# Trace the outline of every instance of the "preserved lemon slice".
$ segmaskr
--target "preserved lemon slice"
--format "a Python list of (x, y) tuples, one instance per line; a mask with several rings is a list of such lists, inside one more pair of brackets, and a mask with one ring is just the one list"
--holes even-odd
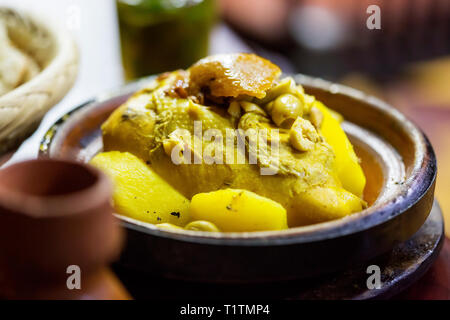
[(241, 95), (245, 95), (262, 98), (266, 95), (266, 91), (272, 87), (275, 80), (277, 80), (281, 73), (280, 68), (269, 61), (254, 54), (244, 54), (225, 54), (210, 56), (199, 61), (190, 68), (190, 85), (198, 89), (208, 87), (212, 96), (221, 97), (237, 97)]

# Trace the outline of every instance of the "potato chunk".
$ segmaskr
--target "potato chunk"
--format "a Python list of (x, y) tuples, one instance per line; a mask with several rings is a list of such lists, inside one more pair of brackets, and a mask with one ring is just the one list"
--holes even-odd
[(353, 194), (339, 187), (315, 187), (300, 194), (296, 198), (296, 202), (294, 206), (301, 214), (294, 216), (290, 216), (289, 225), (307, 225), (342, 218), (352, 213), (360, 211), (365, 208), (365, 202)]
[(246, 190), (236, 189), (225, 189), (207, 193), (203, 193), (197, 194), (192, 198), (190, 210), (191, 217), (195, 220), (206, 220), (215, 224), (221, 231), (228, 232), (262, 231), (267, 230), (281, 230), (287, 228), (287, 218), (286, 211), (279, 203)]
[(91, 160), (91, 164), (100, 169), (113, 180), (114, 188), (113, 198), (115, 211), (120, 214), (146, 222), (155, 224), (168, 223), (183, 227), (189, 220), (189, 200), (183, 196), (149, 168), (143, 161), (131, 154), (126, 152), (111, 151), (98, 154)]
[(352, 145), (341, 126), (340, 123), (329, 109), (320, 102), (316, 100), (314, 103), (314, 107), (318, 108), (323, 115), (323, 119), (320, 131), (320, 134), (324, 137), (326, 141), (333, 149), (335, 154), (337, 174), (342, 184), (343, 188), (351, 192), (357, 196), (362, 197), (364, 188), (366, 183), (366, 179)]

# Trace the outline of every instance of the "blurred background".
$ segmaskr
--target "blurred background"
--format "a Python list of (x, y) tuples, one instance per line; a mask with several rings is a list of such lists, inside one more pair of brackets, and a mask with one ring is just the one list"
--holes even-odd
[[(426, 132), (437, 152), (439, 171), (436, 193), (447, 219), (446, 232), (450, 235), (450, 84), (450, 1), (446, 0), (97, 0), (0, 0), (0, 5), (22, 8), (46, 19), (58, 20), (74, 33), (81, 55), (81, 65), (77, 83), (66, 98), (47, 114), (37, 132), (21, 145), (12, 160), (34, 157), (37, 153), (38, 144), (43, 134), (54, 121), (78, 104), (95, 95), (118, 87), (127, 81), (150, 74), (186, 67), (207, 54), (230, 52), (254, 52), (275, 62), (287, 73), (298, 72), (321, 77), (357, 88), (386, 100), (406, 114)], [(381, 29), (369, 29), (365, 23), (372, 13), (366, 11), (370, 5), (378, 5), (381, 11)]]

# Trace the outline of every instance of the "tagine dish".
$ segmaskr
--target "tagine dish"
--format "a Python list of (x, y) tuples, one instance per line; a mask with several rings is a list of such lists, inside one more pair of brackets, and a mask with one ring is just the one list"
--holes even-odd
[(234, 232), (277, 230), (313, 224), (341, 218), (364, 209), (367, 205), (362, 196), (366, 179), (352, 145), (341, 126), (342, 117), (309, 94), (290, 77), (280, 78), (281, 70), (269, 61), (252, 54), (229, 54), (206, 57), (188, 69), (162, 74), (128, 99), (123, 105), (116, 109), (102, 126), (103, 152), (96, 155), (90, 162), (112, 178), (115, 187), (114, 206), (117, 213), (170, 230), (186, 230)]

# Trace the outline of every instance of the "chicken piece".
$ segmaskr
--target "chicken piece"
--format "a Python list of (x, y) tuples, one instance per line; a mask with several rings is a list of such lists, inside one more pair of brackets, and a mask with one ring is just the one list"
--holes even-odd
[[(135, 94), (112, 114), (102, 127), (104, 147), (105, 151), (114, 150), (131, 152), (149, 164), (154, 171), (187, 198), (191, 199), (195, 194), (230, 188), (247, 190), (280, 203), (286, 210), (289, 227), (336, 219), (364, 208), (365, 202), (344, 189), (337, 175), (334, 152), (324, 139), (316, 139), (307, 151), (296, 150), (290, 143), (289, 129), (279, 128), (261, 108), (245, 108), (241, 105), (243, 114), (238, 113), (230, 114), (227, 107), (207, 106), (196, 103), (188, 98), (175, 97), (170, 94), (184, 72), (174, 72), (155, 81), (147, 88)], [(204, 138), (210, 128), (226, 137), (227, 132), (242, 129), (232, 140), (244, 142), (245, 154), (239, 154), (239, 143), (228, 144), (225, 138), (218, 142)], [(269, 143), (262, 149), (259, 144), (253, 145), (245, 133), (250, 129), (267, 129)], [(183, 145), (183, 151), (191, 151), (201, 157), (193, 157), (191, 164), (183, 161), (176, 164), (169, 154), (178, 145)], [(233, 84), (233, 73), (228, 80), (221, 82), (222, 89), (239, 95), (249, 91), (238, 91), (243, 88)], [(207, 164), (205, 156), (212, 148), (216, 155), (224, 161)], [(279, 129), (278, 154), (272, 149), (271, 133)], [(183, 143), (179, 140), (181, 130), (185, 130), (194, 138)], [(212, 69), (211, 74), (220, 74), (223, 69), (219, 63), (217, 71)], [(263, 169), (276, 169), (270, 174), (261, 174)], [(311, 194), (321, 194), (320, 205)], [(201, 122), (200, 130), (195, 124), (196, 120)], [(250, 155), (257, 154), (253, 163)], [(245, 69), (243, 64), (241, 69), (252, 70), (251, 65)], [(231, 88), (225, 88), (224, 83), (231, 84)], [(178, 141), (170, 143), (175, 135)], [(239, 162), (239, 156), (244, 158), (244, 162)], [(193, 163), (199, 158), (201, 162)], [(215, 149), (218, 144), (221, 148)]]
[(263, 98), (266, 94), (266, 91), (271, 88), (275, 80), (277, 80), (281, 73), (280, 68), (269, 61), (253, 54), (241, 54), (225, 54), (210, 56), (199, 61), (190, 68), (190, 81), (191, 91), (197, 91), (205, 87), (209, 88), (209, 92), (212, 96), (221, 97), (237, 97), (241, 95), (246, 95), (259, 98)]

